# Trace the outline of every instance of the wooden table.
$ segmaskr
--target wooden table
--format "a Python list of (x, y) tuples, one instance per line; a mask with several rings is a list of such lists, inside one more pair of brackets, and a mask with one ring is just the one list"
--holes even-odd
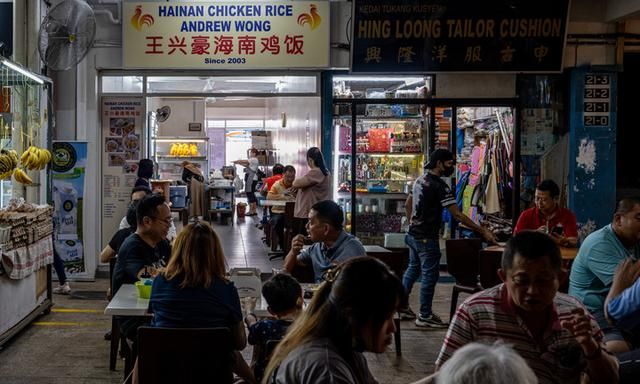
[[(561, 256), (564, 262), (570, 261), (574, 260), (578, 252), (578, 248), (559, 247), (561, 252)], [(487, 247), (482, 250), (488, 252), (498, 252), (502, 253), (505, 249), (504, 246), (497, 245), (493, 245)]]

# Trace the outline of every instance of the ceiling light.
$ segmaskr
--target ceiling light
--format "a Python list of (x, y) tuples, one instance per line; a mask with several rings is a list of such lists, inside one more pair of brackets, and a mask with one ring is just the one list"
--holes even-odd
[(274, 79), (270, 80), (262, 79), (227, 79), (229, 80), (225, 80), (225, 82), (236, 83), (276, 83), (282, 80)]
[(362, 82), (392, 82), (396, 81), (397, 82), (402, 81), (408, 84), (420, 81), (424, 81), (424, 77), (386, 77), (382, 76), (376, 77), (362, 77), (340, 76), (332, 77), (334, 81)]

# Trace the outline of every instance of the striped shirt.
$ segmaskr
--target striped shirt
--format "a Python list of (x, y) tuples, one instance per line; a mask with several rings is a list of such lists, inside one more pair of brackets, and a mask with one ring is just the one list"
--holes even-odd
[[(570, 332), (560, 326), (560, 322), (572, 318), (571, 311), (576, 308), (585, 308), (578, 300), (565, 294), (557, 293), (553, 303), (551, 326), (545, 330), (541, 345), (534, 339), (521, 317), (516, 314), (515, 308), (505, 286), (501, 284), (471, 296), (459, 307), (450, 325), (436, 364), (439, 368), (448, 360), (457, 349), (471, 342), (479, 342), (490, 344), (498, 340), (510, 345), (524, 358), (535, 373), (540, 384), (555, 383), (580, 383), (581, 372), (586, 371), (587, 364), (582, 349)], [(594, 337), (598, 343), (602, 344), (602, 333), (593, 317), (591, 320)]]

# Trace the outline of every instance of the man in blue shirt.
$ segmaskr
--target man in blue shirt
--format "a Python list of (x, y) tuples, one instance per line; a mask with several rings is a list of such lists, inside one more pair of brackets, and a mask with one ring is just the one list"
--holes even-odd
[(311, 266), (313, 269), (315, 281), (319, 282), (323, 281), (323, 275), (326, 270), (351, 258), (366, 255), (366, 251), (358, 239), (343, 230), (343, 213), (340, 207), (334, 202), (330, 200), (325, 200), (316, 203), (312, 206), (308, 215), (309, 219), (306, 228), (313, 245), (307, 249), (303, 249), (305, 237), (299, 234), (293, 238), (291, 249), (284, 261), (284, 269), (291, 274), (296, 265), (303, 266)]
[(605, 340), (608, 350), (615, 353), (628, 351), (628, 346), (620, 330), (607, 324), (604, 313), (604, 303), (613, 281), (616, 266), (627, 258), (638, 259), (640, 255), (640, 198), (627, 198), (619, 201), (612, 223), (590, 234), (583, 242), (576, 258), (573, 263), (570, 276), (569, 294), (581, 300), (594, 316), (598, 322), (605, 335)]

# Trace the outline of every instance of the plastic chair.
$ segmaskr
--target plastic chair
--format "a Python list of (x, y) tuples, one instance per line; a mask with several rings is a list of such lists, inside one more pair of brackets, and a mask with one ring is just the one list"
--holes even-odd
[(502, 252), (493, 250), (481, 250), (479, 253), (479, 259), (478, 266), (479, 264), (480, 283), (483, 289), (487, 289), (502, 283), (502, 282), (497, 273), (498, 270), (501, 266)]
[(456, 239), (454, 240), (447, 240), (445, 246), (448, 272), (455, 278), (455, 282), (452, 292), (450, 311), (450, 319), (452, 319), (457, 307), (458, 296), (461, 292), (471, 294), (483, 289), (478, 283), (479, 266), (478, 262), (479, 252), (483, 242), (479, 239)]
[(138, 332), (138, 372), (140, 384), (172, 383), (233, 383), (232, 362), (233, 347), (231, 333), (228, 328), (177, 328), (139, 327)]

